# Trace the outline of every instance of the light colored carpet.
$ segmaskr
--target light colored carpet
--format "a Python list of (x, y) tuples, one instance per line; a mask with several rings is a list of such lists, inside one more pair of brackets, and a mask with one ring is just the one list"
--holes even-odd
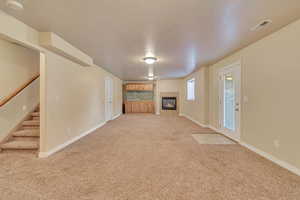
[(222, 135), (218, 134), (208, 134), (202, 133), (204, 134), (192, 134), (193, 138), (200, 144), (223, 144), (221, 145), (228, 144), (236, 144), (235, 142)]
[(146, 114), (136, 115), (123, 115), (118, 119), (109, 123), (73, 145), (47, 159), (37, 159), (30, 154), (6, 153), (0, 154), (0, 200), (7, 200), (155, 200), (300, 200), (300, 177), (297, 176), (238, 145), (200, 145), (191, 137), (191, 133), (198, 133), (207, 130), (198, 126), (185, 118), (160, 116)]

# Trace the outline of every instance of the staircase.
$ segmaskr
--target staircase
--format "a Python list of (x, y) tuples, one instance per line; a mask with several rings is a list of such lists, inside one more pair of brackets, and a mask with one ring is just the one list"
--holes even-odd
[(21, 151), (28, 150), (33, 150), (37, 151), (39, 148), (39, 139), (40, 131), (39, 133), (40, 121), (40, 117), (39, 108), (38, 108), (33, 112), (31, 113), (29, 118), (27, 120), (23, 121), (21, 126), (17, 131), (13, 132), (9, 139), (0, 145), (1, 150), (23, 150)]

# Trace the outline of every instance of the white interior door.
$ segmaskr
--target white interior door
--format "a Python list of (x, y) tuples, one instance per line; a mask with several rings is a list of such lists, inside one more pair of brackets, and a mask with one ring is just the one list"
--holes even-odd
[(240, 103), (241, 76), (241, 67), (240, 63), (239, 63), (226, 67), (225, 67), (219, 71), (219, 102), (220, 108), (219, 106), (220, 113), (219, 117), (220, 121), (220, 128), (223, 133), (232, 138), (238, 141), (240, 140), (240, 112), (241, 108)]
[(113, 107), (112, 102), (113, 104), (113, 83), (112, 78), (108, 77), (106, 77), (105, 80), (105, 113), (106, 121), (112, 120), (112, 115)]

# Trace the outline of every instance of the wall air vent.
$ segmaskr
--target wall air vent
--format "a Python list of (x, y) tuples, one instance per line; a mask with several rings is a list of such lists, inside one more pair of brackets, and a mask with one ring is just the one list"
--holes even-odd
[(257, 31), (263, 28), (272, 23), (272, 21), (268, 19), (269, 20), (264, 20), (262, 21), (258, 24), (251, 28), (251, 31)]

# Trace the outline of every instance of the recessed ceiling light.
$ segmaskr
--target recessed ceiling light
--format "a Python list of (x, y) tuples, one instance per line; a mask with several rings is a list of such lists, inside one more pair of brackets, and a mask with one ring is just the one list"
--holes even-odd
[(268, 19), (261, 21), (260, 23), (251, 28), (251, 31), (256, 31), (261, 29), (272, 23), (272, 20)]
[(6, 3), (7, 7), (8, 7), (15, 10), (23, 10), (24, 8), (24, 7), (21, 1), (19, 0), (6, 0)]
[(233, 80), (233, 77), (229, 76), (225, 78), (227, 79), (225, 80), (231, 80), (229, 81)]
[(155, 57), (146, 57), (143, 59), (145, 63), (150, 64), (155, 64), (153, 63), (157, 62), (157, 58)]
[(157, 76), (150, 76), (146, 77), (148, 80), (153, 80), (157, 79)]
[(144, 78), (149, 80), (150, 81), (156, 80), (157, 78), (157, 76), (145, 76)]

